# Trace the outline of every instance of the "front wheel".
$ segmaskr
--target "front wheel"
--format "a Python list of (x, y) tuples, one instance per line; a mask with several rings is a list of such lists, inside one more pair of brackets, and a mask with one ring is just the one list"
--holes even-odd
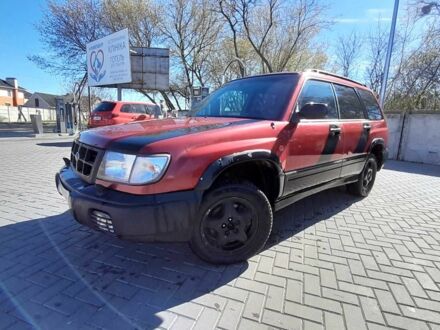
[(359, 176), (358, 181), (348, 185), (349, 192), (353, 194), (358, 196), (365, 197), (369, 194), (374, 184), (376, 176), (377, 170), (377, 161), (375, 156), (370, 154), (368, 157), (363, 170)]
[(217, 264), (228, 264), (246, 260), (260, 251), (264, 246), (271, 232), (273, 217), (271, 206), (268, 199), (263, 192), (252, 184), (240, 183), (236, 184), (228, 184), (218, 187), (207, 193), (203, 200), (194, 228), (190, 245), (195, 254), (206, 261)]

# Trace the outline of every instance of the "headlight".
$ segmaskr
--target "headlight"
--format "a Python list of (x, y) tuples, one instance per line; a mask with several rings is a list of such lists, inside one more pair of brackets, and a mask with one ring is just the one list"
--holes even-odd
[(153, 156), (138, 156), (136, 159), (130, 178), (130, 183), (135, 184), (141, 184), (149, 182), (153, 182), (159, 180), (162, 176), (166, 169), (168, 165), (169, 159), (169, 155), (155, 155)]
[(159, 180), (165, 171), (168, 165), (170, 157), (165, 155), (138, 156), (109, 151), (107, 151), (104, 156), (99, 168), (97, 178), (104, 180), (133, 184), (141, 184), (150, 183)]

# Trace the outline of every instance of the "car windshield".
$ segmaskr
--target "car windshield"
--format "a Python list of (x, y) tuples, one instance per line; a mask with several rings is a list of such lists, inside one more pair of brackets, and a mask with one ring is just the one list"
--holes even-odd
[(191, 111), (190, 116), (197, 117), (227, 117), (250, 118), (268, 120), (280, 120), (285, 109), (290, 99), (293, 90), (298, 80), (298, 74), (279, 74), (242, 79), (230, 82), (214, 92), (202, 101), (194, 106)]
[(94, 109), (92, 112), (101, 112), (112, 111), (114, 108), (116, 103), (113, 102), (109, 102), (106, 101), (99, 103)]

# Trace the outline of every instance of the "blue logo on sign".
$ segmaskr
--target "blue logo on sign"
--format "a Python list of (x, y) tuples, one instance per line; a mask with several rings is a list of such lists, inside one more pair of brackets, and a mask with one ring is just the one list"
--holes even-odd
[(92, 72), (89, 74), (91, 78), (97, 82), (98, 82), (105, 76), (106, 72), (105, 70), (101, 73), (104, 63), (104, 55), (103, 51), (100, 49), (97, 51), (92, 51), (90, 55), (89, 61)]

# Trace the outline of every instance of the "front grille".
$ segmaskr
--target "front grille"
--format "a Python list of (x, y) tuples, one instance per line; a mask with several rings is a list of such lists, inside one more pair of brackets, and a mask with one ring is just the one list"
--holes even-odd
[(71, 165), (73, 169), (85, 179), (90, 182), (97, 169), (96, 166), (100, 164), (98, 161), (101, 151), (101, 150), (79, 142), (74, 140), (71, 151)]
[(96, 210), (93, 210), (90, 215), (90, 217), (95, 229), (113, 234), (115, 233), (112, 221), (110, 215), (104, 212)]

